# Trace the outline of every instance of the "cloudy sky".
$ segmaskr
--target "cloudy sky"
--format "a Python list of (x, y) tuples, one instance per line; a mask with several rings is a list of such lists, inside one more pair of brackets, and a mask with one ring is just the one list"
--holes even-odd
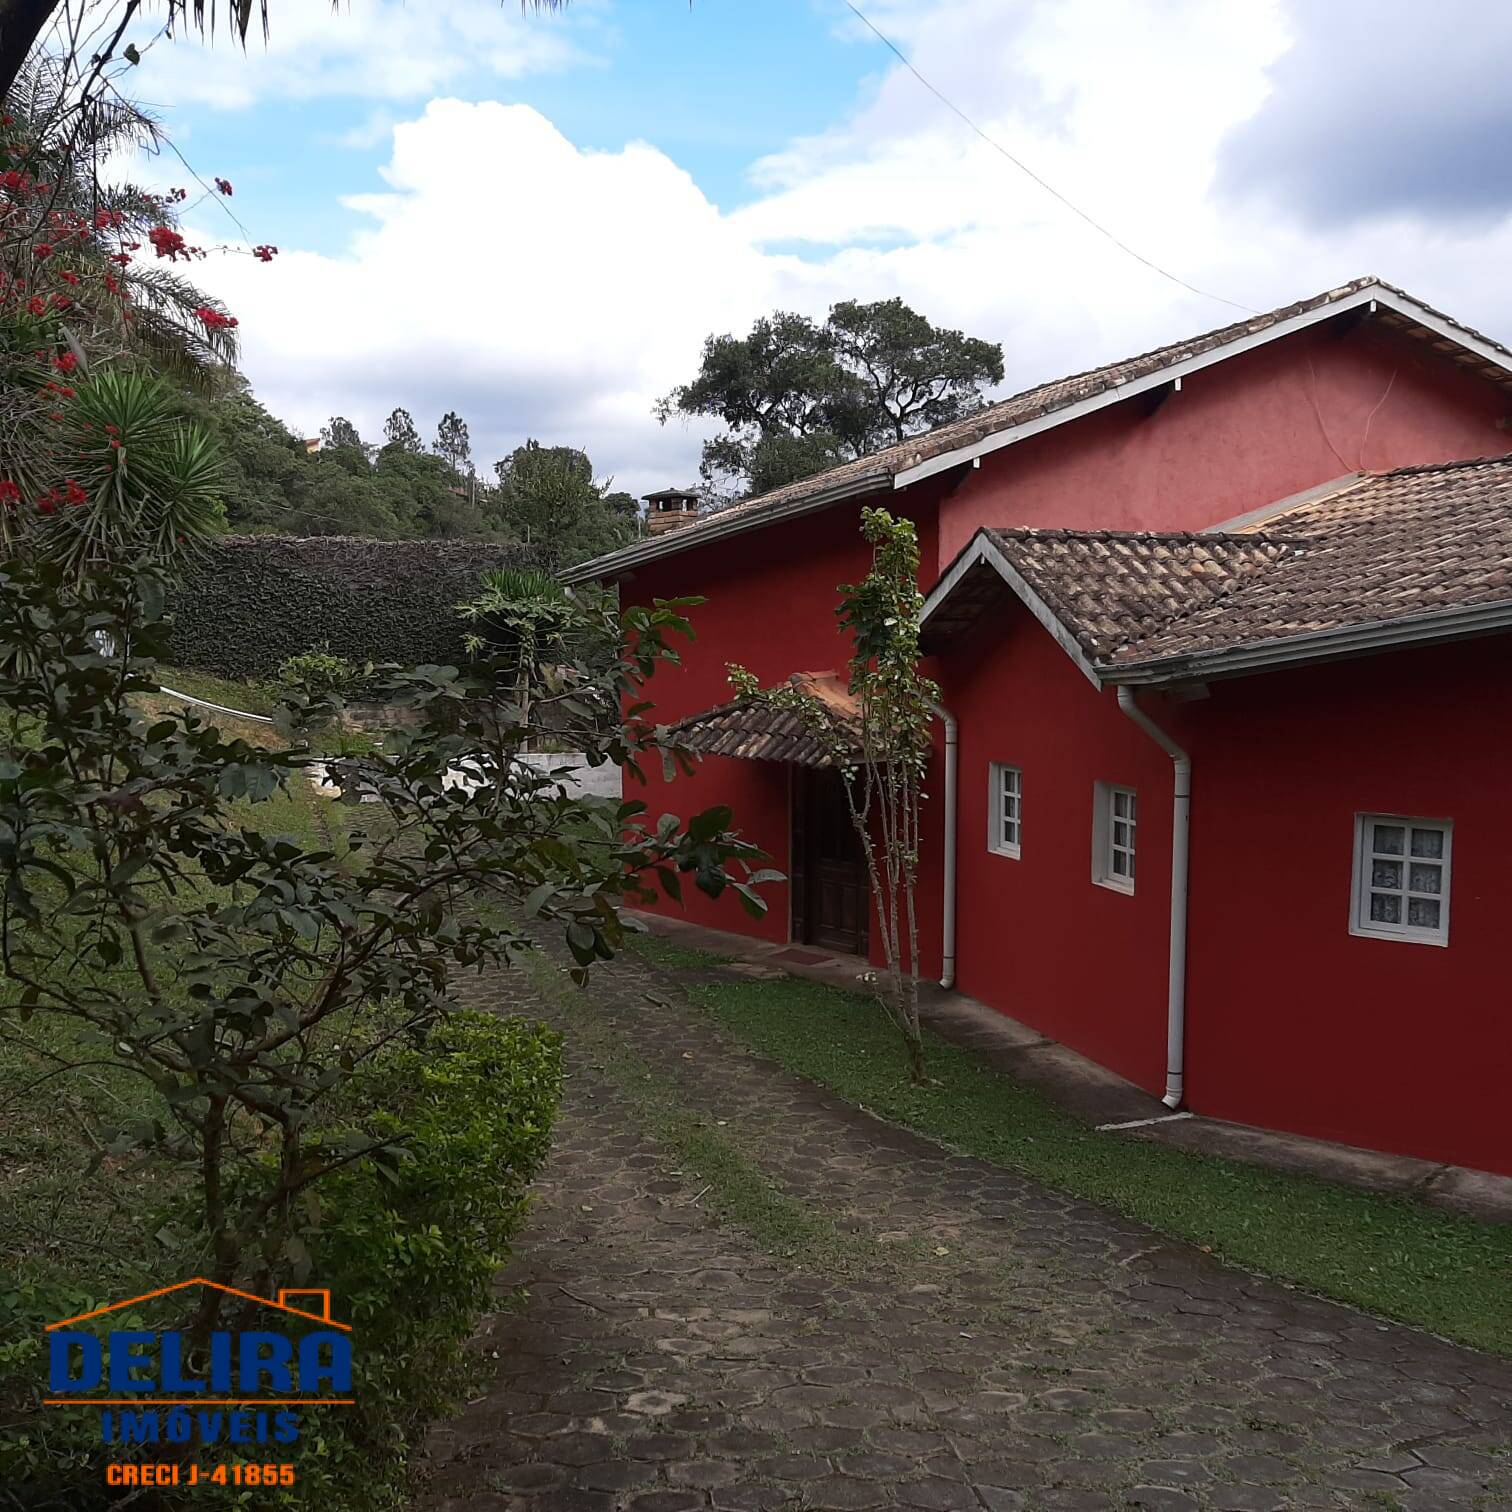
[[(465, 416), (483, 468), (528, 436), (586, 447), (598, 471), (637, 491), (693, 478), (701, 432), (651, 418), (653, 399), (693, 372), (702, 338), (781, 306), (821, 315), (835, 299), (901, 296), (933, 319), (1004, 344), (1008, 392), (1302, 297), (1370, 271), (1500, 338), (1512, 336), (1512, 8), (1468, 0), (857, 0), (927, 78), (1004, 147), (1129, 245), (1203, 294), (1160, 276), (1103, 238), (949, 113), (837, 0), (575, 0), (563, 16), (523, 16), (515, 0), (373, 0), (280, 0), (268, 46), (158, 40), (131, 81), (197, 172), (234, 181), (233, 207), (251, 240), (281, 247), (275, 264), (217, 255), (195, 271), (241, 317), (247, 372), (267, 405), (307, 435), (339, 412), (373, 438), (395, 404), (409, 408), (427, 438), (446, 408)], [(243, 233), (208, 202), (192, 212), (199, 241), (238, 244)], [(183, 183), (186, 169), (169, 157), (146, 168), (161, 183)]]

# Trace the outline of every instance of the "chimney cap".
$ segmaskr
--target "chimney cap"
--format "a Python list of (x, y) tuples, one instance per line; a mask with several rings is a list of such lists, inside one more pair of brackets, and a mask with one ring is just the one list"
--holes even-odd
[(650, 502), (675, 499), (691, 500), (697, 502), (699, 498), (698, 492), (691, 488), (668, 487), (642, 496), (645, 501)]

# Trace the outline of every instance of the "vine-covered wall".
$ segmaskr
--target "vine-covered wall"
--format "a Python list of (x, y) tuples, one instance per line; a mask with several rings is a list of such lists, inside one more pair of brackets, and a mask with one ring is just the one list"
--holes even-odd
[(464, 655), (457, 605), (478, 595), (484, 571), (507, 566), (551, 568), (538, 551), (516, 544), (469, 540), (382, 541), (355, 537), (232, 536), (219, 539), (174, 594), (170, 661), (235, 678), (268, 678), (290, 657), (322, 645), (354, 662), (395, 662), (408, 665), (457, 663)]

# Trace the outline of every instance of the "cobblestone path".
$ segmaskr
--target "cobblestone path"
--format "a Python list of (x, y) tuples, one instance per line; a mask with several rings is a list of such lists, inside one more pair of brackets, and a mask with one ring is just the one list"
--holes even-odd
[(430, 1434), (416, 1505), (425, 1512), (731, 1508), (1113, 1509), (1496, 1509), (1512, 1507), (1512, 1365), (1257, 1279), (1082, 1202), (881, 1124), (723, 1038), (662, 972), (634, 958), (603, 972), (580, 1002), (514, 974), (469, 985), (473, 1004), (552, 1017), (567, 1029), (571, 1077), (556, 1144), (531, 1219), (480, 1339), (475, 1400)]

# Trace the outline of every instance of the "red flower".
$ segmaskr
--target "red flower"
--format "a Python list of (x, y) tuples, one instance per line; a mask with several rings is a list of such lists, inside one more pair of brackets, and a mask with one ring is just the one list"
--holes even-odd
[(77, 366), (77, 358), (72, 351), (68, 351), (52, 358), (52, 365), (62, 373), (72, 373)]
[(231, 183), (227, 180), (217, 176), (214, 181), (217, 190), (223, 195), (229, 197), (233, 195), (233, 188)]
[(8, 506), (13, 506), (21, 501), (21, 492), (18, 485), (14, 481), (7, 479), (0, 479), (0, 502)]
[(194, 315), (211, 331), (219, 329), (232, 328), (236, 327), (239, 322), (235, 317), (228, 316), (207, 306), (201, 306), (194, 311)]
[(63, 281), (76, 287), (79, 283), (79, 278), (77, 274), (69, 270), (60, 270), (58, 276)]
[(158, 257), (176, 261), (181, 256), (188, 257), (188, 250), (181, 234), (168, 226), (158, 226), (149, 231), (149, 237)]
[(32, 296), (28, 301), (28, 309), (31, 314), (35, 316), (42, 316), (46, 311), (46, 304), (44, 300), (37, 296)]
[(83, 505), (87, 502), (88, 496), (84, 489), (74, 480), (70, 478), (65, 483), (67, 503), (73, 506)]
[(272, 261), (273, 257), (277, 254), (279, 249), (275, 246), (264, 244), (253, 247), (253, 254), (257, 259), (266, 263)]
[(52, 255), (54, 251), (53, 245), (46, 243), (38, 243), (33, 248), (33, 255), (39, 260), (44, 260)]
[(61, 310), (66, 310), (71, 307), (72, 301), (68, 296), (54, 292), (51, 297), (51, 302), (54, 307)]

